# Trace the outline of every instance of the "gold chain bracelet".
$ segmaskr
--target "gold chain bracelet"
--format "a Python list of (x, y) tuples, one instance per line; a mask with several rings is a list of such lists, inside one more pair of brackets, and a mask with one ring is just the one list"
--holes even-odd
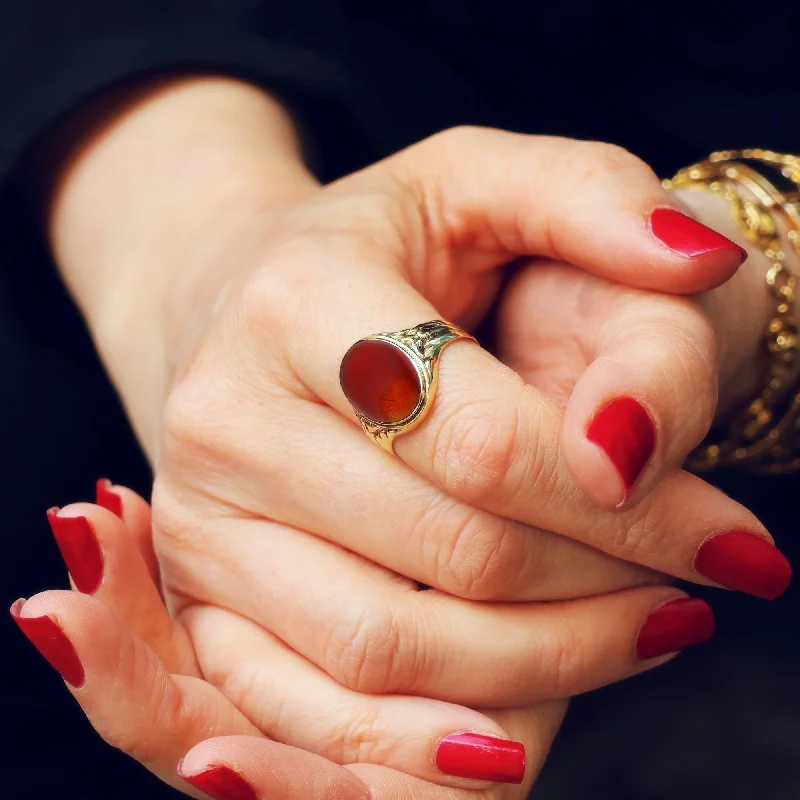
[[(753, 149), (720, 151), (711, 154), (708, 159), (683, 169), (663, 184), (670, 189), (694, 189), (711, 191), (727, 199), (734, 218), (746, 237), (763, 251), (770, 263), (766, 281), (775, 303), (775, 315), (768, 325), (764, 340), (767, 361), (761, 393), (735, 417), (724, 437), (711, 436), (690, 455), (685, 466), (698, 472), (724, 466), (741, 468), (764, 474), (779, 474), (800, 469), (800, 393), (796, 384), (800, 365), (800, 345), (796, 312), (797, 281), (787, 265), (776, 217), (783, 221), (790, 244), (800, 254), (800, 183), (800, 157)], [(761, 162), (777, 169), (793, 184), (793, 192), (784, 193), (758, 171), (737, 159)]]

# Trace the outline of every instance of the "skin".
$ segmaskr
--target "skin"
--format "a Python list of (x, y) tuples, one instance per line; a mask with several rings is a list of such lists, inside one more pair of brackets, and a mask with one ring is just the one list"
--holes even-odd
[[(412, 703), (431, 698), (439, 714), (426, 731), (465, 729), (446, 719), (450, 702), (473, 708), (504, 707), (467, 727), (522, 738), (533, 753), (532, 780), (563, 713), (562, 699), (655, 665), (635, 660), (634, 638), (649, 613), (683, 593), (662, 585), (664, 573), (707, 584), (693, 568), (693, 553), (712, 532), (736, 528), (769, 536), (749, 511), (678, 467), (714, 419), (719, 385), (723, 411), (747, 395), (757, 379), (757, 347), (769, 310), (762, 258), (754, 254), (742, 269), (712, 255), (689, 260), (667, 250), (648, 233), (644, 220), (653, 208), (684, 203), (703, 221), (729, 235), (726, 207), (711, 195), (669, 197), (642, 163), (610, 146), (466, 129), (446, 133), (328, 187), (319, 187), (302, 163), (290, 118), (275, 101), (254, 88), (226, 79), (200, 78), (148, 87), (76, 140), (49, 198), (52, 249), (155, 470), (152, 535), (166, 602), (185, 642), (179, 652), (151, 647), (165, 670), (205, 676), (231, 706), (229, 727), (214, 728), (220, 735), (242, 733), (270, 727), (263, 676), (241, 672), (277, 647), (285, 658), (300, 658), (315, 677), (358, 696), (393, 693)], [(499, 360), (472, 344), (458, 343), (444, 353), (435, 408), (418, 430), (398, 440), (395, 460), (376, 450), (358, 430), (335, 378), (343, 351), (359, 337), (441, 316), (467, 326), (479, 320), (496, 297), (500, 265), (524, 255), (530, 258), (499, 300)], [(612, 391), (643, 398), (659, 430), (659, 448), (625, 509), (618, 510), (619, 478), (582, 432)], [(427, 752), (404, 753), (402, 738), (381, 730), (383, 763), (431, 782), (384, 796), (440, 797)], [(68, 627), (69, 614), (50, 597), (28, 601), (23, 613), (49, 613)], [(278, 737), (342, 763), (348, 758), (296, 732)], [(152, 622), (136, 623), (128, 614), (117, 634), (149, 643)], [(75, 613), (90, 630), (97, 628), (92, 604)], [(524, 797), (506, 786), (487, 796)], [(491, 636), (492, 654), (473, 645)], [(153, 615), (171, 630), (154, 598)], [(642, 369), (620, 372), (624, 363), (644, 364)], [(489, 680), (501, 668), (507, 681)]]
[[(229, 764), (248, 779), (260, 797), (282, 800), (293, 798), (370, 797), (397, 800), (408, 797), (461, 800), (522, 800), (539, 772), (566, 711), (567, 700), (546, 698), (525, 707), (476, 711), (433, 700), (399, 694), (375, 696), (346, 689), (274, 637), (239, 616), (218, 608), (196, 606), (176, 616), (170, 615), (157, 589), (148, 504), (124, 486), (111, 487), (122, 498), (122, 519), (95, 504), (79, 503), (62, 508), (60, 517), (82, 516), (90, 522), (103, 554), (103, 579), (93, 595), (49, 590), (27, 600), (20, 611), (23, 617), (49, 616), (68, 637), (80, 660), (86, 677), (81, 686), (67, 686), (99, 734), (169, 784), (192, 796), (201, 796), (182, 779), (212, 765)], [(524, 783), (511, 786), (443, 775), (432, 762), (437, 744), (446, 734), (470, 730), (521, 742), (526, 746), (527, 768)], [(684, 595), (678, 590), (662, 587), (646, 590), (657, 605)], [(616, 625), (637, 596), (627, 591), (617, 598)], [(588, 672), (604, 669), (598, 657), (589, 656)], [(636, 671), (666, 662), (668, 656), (637, 665)]]

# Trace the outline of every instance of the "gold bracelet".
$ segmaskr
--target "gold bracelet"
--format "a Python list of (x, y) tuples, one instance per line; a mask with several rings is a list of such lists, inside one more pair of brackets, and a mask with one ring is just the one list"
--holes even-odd
[(796, 312), (796, 278), (786, 265), (781, 235), (774, 217), (779, 217), (786, 227), (791, 245), (800, 254), (800, 194), (782, 192), (761, 173), (736, 159), (754, 160), (774, 167), (796, 187), (800, 187), (800, 158), (762, 150), (742, 150), (713, 152), (708, 159), (681, 170), (670, 180), (664, 182), (665, 188), (706, 190), (719, 194), (727, 200), (734, 218), (746, 237), (763, 251), (771, 263), (765, 279), (775, 302), (775, 315), (768, 325), (764, 340), (767, 357), (761, 393), (738, 413), (724, 436), (720, 438), (713, 434), (690, 455), (685, 466), (699, 473), (719, 467), (735, 467), (763, 474), (779, 474), (800, 469), (800, 393), (796, 384), (800, 365), (800, 345)]

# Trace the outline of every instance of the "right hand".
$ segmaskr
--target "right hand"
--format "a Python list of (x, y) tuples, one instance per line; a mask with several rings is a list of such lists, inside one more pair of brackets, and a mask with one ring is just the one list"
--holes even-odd
[[(214, 268), (213, 308), (199, 307), (189, 342), (183, 338), (163, 412), (153, 500), (155, 540), (166, 591), (177, 614), (195, 604), (216, 603), (264, 626), (346, 685), (365, 692), (407, 691), (459, 702), (486, 703), (485, 677), (502, 668), (508, 679), (490, 701), (515, 703), (536, 700), (529, 664), (537, 659), (525, 606), (478, 606), (453, 599), (526, 602), (582, 597), (658, 581), (655, 572), (712, 585), (696, 567), (695, 556), (706, 540), (722, 531), (744, 531), (762, 542), (769, 535), (748, 510), (694, 476), (674, 469), (713, 418), (717, 372), (714, 332), (701, 312), (687, 301), (615, 287), (632, 309), (630, 325), (603, 324), (616, 356), (591, 364), (595, 384), (619, 377), (620, 352), (656, 354), (635, 367), (653, 385), (664, 378), (660, 355), (674, 353), (669, 372), (674, 394), (652, 390), (659, 426), (662, 480), (629, 509), (601, 509), (582, 493), (562, 454), (581, 426), (566, 426), (564, 410), (472, 342), (455, 343), (444, 352), (434, 410), (418, 428), (395, 441), (396, 459), (375, 448), (359, 430), (338, 382), (339, 362), (350, 344), (370, 332), (395, 330), (438, 316), (468, 325), (491, 303), (497, 287), (497, 266), (522, 253), (564, 258), (603, 275), (614, 275), (623, 247), (626, 273), (646, 281), (654, 263), (667, 263), (695, 288), (730, 275), (730, 253), (724, 249), (686, 260), (667, 250), (649, 234), (644, 221), (650, 208), (672, 202), (642, 163), (616, 155), (613, 169), (584, 174), (574, 165), (604, 152), (593, 145), (486, 131), (459, 131), (439, 136), (266, 216), (257, 241), (223, 272)], [(353, 558), (350, 553), (447, 594), (409, 594), (409, 583)], [(658, 313), (658, 326), (649, 340), (642, 321)], [(492, 639), (493, 649), (476, 653), (473, 640)], [(597, 685), (598, 677), (569, 686), (567, 693)], [(688, 341), (707, 351), (694, 364)], [(567, 297), (571, 278), (559, 274), (560, 285)], [(305, 623), (326, 613), (319, 630)], [(595, 221), (587, 224), (585, 208), (595, 209)], [(675, 414), (686, 403), (685, 426)]]

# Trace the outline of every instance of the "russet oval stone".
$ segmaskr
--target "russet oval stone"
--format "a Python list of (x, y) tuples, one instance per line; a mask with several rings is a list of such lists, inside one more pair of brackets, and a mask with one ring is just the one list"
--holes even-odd
[(413, 363), (400, 349), (380, 340), (364, 340), (356, 343), (346, 353), (342, 361), (340, 371), (340, 383), (346, 397), (359, 413), (374, 421), (386, 424), (398, 422), (408, 417), (416, 408), (422, 391), (419, 377)]

